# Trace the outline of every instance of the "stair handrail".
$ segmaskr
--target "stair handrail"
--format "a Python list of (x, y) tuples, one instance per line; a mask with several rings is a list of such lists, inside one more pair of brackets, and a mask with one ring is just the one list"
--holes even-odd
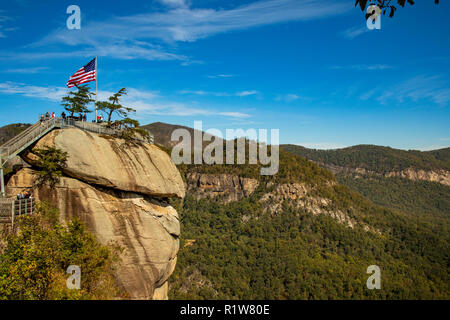
[[(76, 121), (72, 119), (66, 119), (55, 117), (48, 120), (40, 120), (17, 136), (8, 141), (0, 147), (0, 162), (2, 163), (7, 160), (13, 155), (17, 155), (17, 152), (32, 142), (37, 140), (47, 133), (47, 132), (56, 127), (62, 128), (65, 127), (74, 127), (86, 131), (88, 131), (100, 134), (104, 134), (116, 136), (120, 130), (112, 128), (107, 128), (96, 123), (91, 123)], [(152, 144), (154, 143), (154, 137), (149, 131), (149, 139), (147, 140), (137, 138), (133, 138), (135, 140)]]
[(53, 128), (54, 128), (57, 122), (57, 118), (53, 118), (45, 121), (40, 121), (36, 123), (34, 129), (21, 136), (19, 139), (15, 139), (12, 144), (10, 140), (5, 144), (0, 147), (0, 154), (2, 158), (7, 159), (12, 155), (13, 155), (19, 150), (34, 140), (36, 140), (41, 137)]

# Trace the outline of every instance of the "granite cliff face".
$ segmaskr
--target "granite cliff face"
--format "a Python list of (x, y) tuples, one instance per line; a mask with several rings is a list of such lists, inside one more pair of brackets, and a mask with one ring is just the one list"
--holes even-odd
[[(347, 227), (352, 228), (359, 224), (367, 231), (379, 232), (365, 224), (357, 221), (347, 213), (335, 208), (333, 201), (330, 199), (318, 196), (311, 186), (305, 183), (291, 183), (277, 184), (270, 182), (263, 185), (264, 193), (257, 199), (269, 213), (275, 214), (282, 210), (283, 203), (287, 201), (296, 208), (301, 210), (305, 210), (315, 215), (325, 215), (329, 216)], [(260, 185), (260, 181), (256, 179), (246, 178), (231, 174), (203, 174), (190, 172), (185, 175), (187, 193), (198, 199), (205, 198), (217, 198), (226, 203), (238, 201), (251, 196)], [(329, 182), (331, 186), (335, 182)]]
[(188, 173), (186, 175), (186, 190), (192, 194), (198, 199), (203, 198), (210, 198), (223, 197), (224, 202), (238, 201), (252, 194), (259, 184), (258, 180), (254, 179), (240, 177), (235, 175), (227, 174), (210, 174)]
[(180, 224), (176, 210), (166, 202), (169, 197), (184, 197), (185, 192), (183, 182), (177, 169), (167, 154), (155, 146), (145, 144), (125, 142), (124, 140), (89, 133), (76, 129), (53, 130), (39, 141), (33, 149), (22, 155), (23, 160), (35, 166), (37, 158), (32, 150), (46, 146), (54, 146), (68, 153), (67, 167), (64, 171), (64, 175), (53, 189), (48, 186), (36, 187), (35, 181), (38, 168), (25, 168), (16, 173), (7, 184), (7, 192), (13, 195), (25, 189), (33, 189), (36, 199), (51, 201), (60, 211), (60, 216), (63, 221), (76, 216), (84, 221), (99, 241), (105, 244), (114, 243), (123, 248), (120, 265), (116, 272), (117, 281), (128, 293), (131, 299), (167, 299), (167, 281), (175, 267), (179, 246)]
[(409, 179), (415, 181), (421, 180), (440, 183), (444, 185), (450, 186), (450, 172), (445, 170), (437, 170), (429, 171), (421, 170), (417, 170), (410, 168), (402, 171), (390, 172), (384, 175), (387, 177), (399, 177)]
[(439, 183), (445, 185), (450, 186), (450, 172), (446, 170), (427, 170), (411, 168), (399, 171), (391, 171), (383, 173), (380, 173), (362, 168), (343, 167), (330, 164), (325, 164), (321, 162), (317, 162), (317, 164), (327, 169), (333, 173), (336, 174), (342, 173), (360, 176), (370, 175), (371, 174), (376, 175), (380, 175), (388, 178), (391, 177), (398, 177), (407, 179), (415, 181), (426, 181)]

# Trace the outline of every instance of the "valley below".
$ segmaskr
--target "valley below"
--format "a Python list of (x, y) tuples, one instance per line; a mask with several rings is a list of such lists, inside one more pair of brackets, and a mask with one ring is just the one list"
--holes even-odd
[[(273, 176), (260, 176), (260, 163), (253, 165), (173, 165), (169, 159), (174, 143), (170, 141), (170, 132), (178, 126), (157, 123), (146, 126), (155, 136), (156, 145), (143, 149), (93, 135), (82, 136), (76, 131), (52, 132), (37, 144), (56, 145), (71, 152), (64, 176), (54, 190), (33, 187), (32, 178), (36, 173), (34, 151), (24, 152), (10, 169), (8, 187), (13, 194), (25, 188), (34, 188), (37, 199), (51, 200), (61, 212), (63, 220), (72, 217), (80, 217), (100, 242), (118, 241), (126, 250), (122, 266), (117, 269), (117, 280), (133, 299), (411, 299), (450, 299), (448, 268), (450, 249), (449, 216), (450, 212), (449, 149), (430, 152), (406, 151), (374, 146), (357, 146), (346, 149), (323, 151), (289, 145), (280, 147), (279, 172)], [(367, 289), (367, 268), (373, 265), (379, 266), (381, 271), (381, 290)], [(87, 143), (74, 144), (69, 142), (83, 140)]]

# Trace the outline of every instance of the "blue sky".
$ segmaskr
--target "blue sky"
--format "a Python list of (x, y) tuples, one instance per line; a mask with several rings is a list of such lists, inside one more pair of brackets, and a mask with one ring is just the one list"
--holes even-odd
[[(280, 142), (298, 144), (316, 148), (336, 148), (359, 144), (388, 145), (396, 148), (428, 150), (450, 146), (450, 20), (444, 14), (450, 10), (449, 1), (443, 1), (437, 7), (432, 0), (417, 1), (416, 5), (398, 9), (394, 18), (382, 17), (380, 30), (367, 30), (362, 11), (354, 6), (354, 1), (294, 0), (226, 1), (207, 0), (109, 1), (51, 1), (11, 0), (0, 3), (0, 126), (17, 122), (35, 122), (39, 113), (50, 111), (61, 112), (60, 99), (68, 90), (65, 85), (70, 75), (98, 55), (99, 97), (104, 98), (123, 87), (130, 91), (123, 103), (138, 110), (137, 118), (143, 124), (159, 121), (193, 127), (194, 120), (203, 120), (203, 129), (280, 129)], [(67, 7), (73, 4), (80, 6), (82, 18), (80, 30), (67, 30)]]

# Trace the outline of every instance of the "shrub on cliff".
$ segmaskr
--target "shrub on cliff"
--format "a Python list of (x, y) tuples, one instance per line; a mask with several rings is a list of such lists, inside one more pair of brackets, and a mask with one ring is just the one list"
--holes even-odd
[[(34, 215), (24, 216), (17, 220), (16, 231), (6, 236), (4, 246), (0, 252), (0, 299), (41, 300), (52, 299), (111, 299), (119, 296), (120, 292), (114, 283), (112, 274), (116, 257), (117, 249), (99, 244), (83, 223), (78, 220), (69, 221), (66, 227), (58, 223), (58, 211), (47, 203), (39, 203)], [(69, 265), (76, 265), (80, 267), (81, 273), (81, 289), (67, 289), (66, 281), (69, 276), (66, 272)]]
[(66, 167), (67, 155), (68, 153), (54, 147), (48, 147), (48, 146), (41, 149), (37, 149), (34, 151), (39, 157), (38, 163), (37, 165), (41, 168), (38, 172), (38, 179), (37, 184), (41, 185), (49, 183), (51, 187), (55, 186), (59, 181), (59, 179), (62, 175), (62, 170)]
[(136, 120), (130, 118), (126, 118), (124, 119), (115, 121), (114, 124), (123, 129), (119, 132), (119, 137), (129, 141), (136, 137), (136, 136), (140, 136), (144, 139), (148, 139), (149, 137), (149, 133), (148, 131), (144, 129), (139, 127), (139, 122)]

